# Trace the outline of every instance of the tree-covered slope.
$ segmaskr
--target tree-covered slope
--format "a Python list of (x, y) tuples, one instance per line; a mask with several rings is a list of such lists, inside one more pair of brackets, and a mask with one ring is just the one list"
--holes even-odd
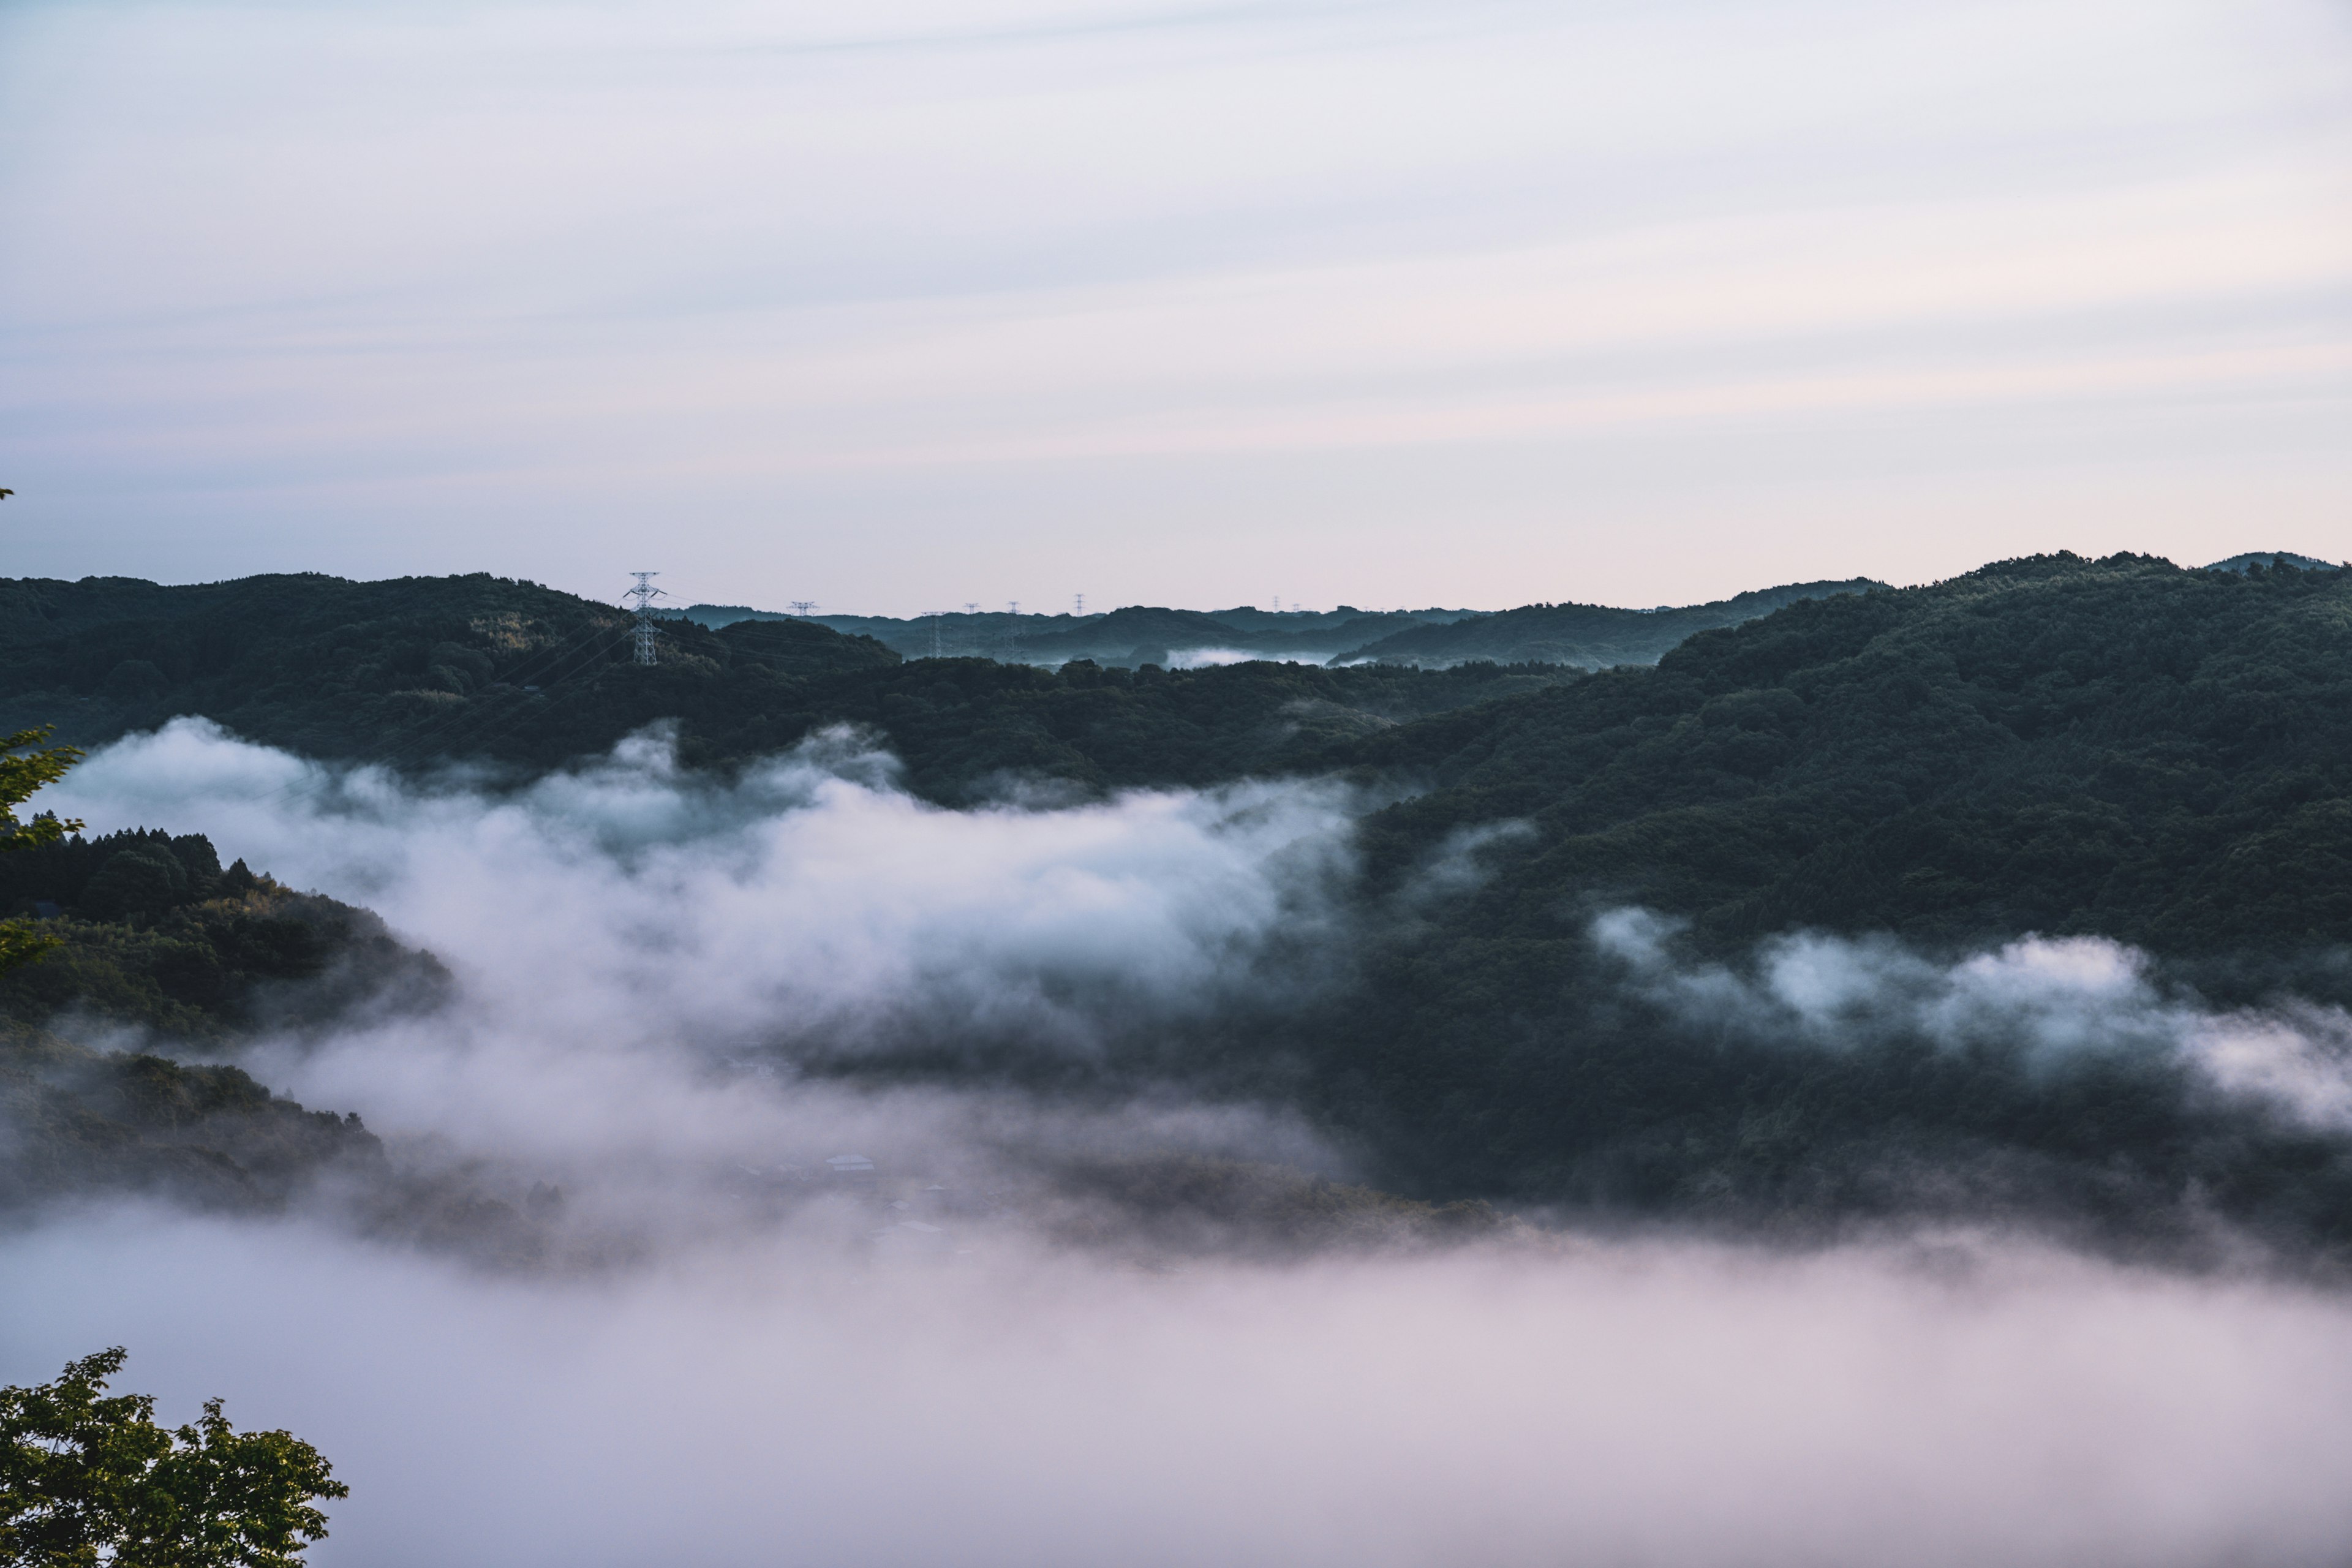
[[(621, 611), (534, 585), (486, 575), (360, 583), (306, 574), (172, 588), (125, 579), (19, 580), (5, 590), (45, 607), (43, 617), (0, 651), (0, 709), (58, 728), (59, 739), (85, 746), (188, 712), (212, 716), (241, 732), (320, 756), (344, 756), (381, 748), (391, 737), (417, 755), (446, 753), (434, 738), (456, 735), (504, 702), (523, 714), (596, 689), (631, 658), (629, 617)], [(757, 679), (896, 664), (896, 656), (868, 641), (799, 625), (740, 633), (730, 659), (711, 635), (688, 626), (707, 661), (737, 664)]]
[(1490, 616), (1410, 626), (1347, 647), (1335, 662), (1376, 661), (1438, 668), (1470, 660), (1555, 663), (1591, 669), (1654, 663), (1666, 652), (1696, 633), (1744, 623), (1796, 602), (1843, 594), (1862, 594), (1885, 585), (1860, 579), (1782, 585), (1704, 605), (1642, 610), (1576, 604), (1532, 605)]
[[(2186, 572), (2148, 558), (2011, 561), (1934, 587), (1811, 601), (1686, 643), (1658, 664), (1386, 731), (1346, 748), (1356, 763), (1426, 787), (1365, 824), (1375, 887), (1402, 891), (1447, 847), (1473, 846), (1486, 879), (1366, 942), (1360, 981), (1331, 1012), (1288, 1036), (1326, 1115), (1381, 1152), (1383, 1176), (1411, 1191), (1496, 1194), (1641, 1212), (1801, 1225), (1886, 1212), (2024, 1213), (2186, 1245), (2216, 1219), (2352, 1258), (2352, 1140), (2327, 1117), (2217, 1093), (2182, 1052), (2198, 1029), (2267, 1030), (2326, 1055), (2336, 1015), (2296, 1010), (2352, 1001), (2352, 572)], [(2054, 937), (2136, 942), (2152, 956), (2144, 973), (2109, 949), (2046, 945)]]
[(2008, 562), (1930, 588), (1801, 601), (1750, 625), (1699, 635), (1649, 668), (1622, 669), (1489, 708), (1402, 727), (1356, 744), (1349, 757), (1427, 779), (1434, 789), (1373, 819), (1371, 839), (1392, 865), (1462, 827), (1516, 819), (1535, 834), (1475, 907), (1475, 922), (1488, 934), (1552, 932), (1562, 898), (1637, 900), (1691, 918), (1702, 932), (1734, 942), (1795, 926), (1887, 931), (1928, 940), (2092, 931), (2186, 953), (2237, 945), (2352, 942), (2352, 572), (2186, 572), (2152, 558)]
[(1330, 743), (1427, 713), (1570, 679), (1566, 670), (1474, 668), (1425, 677), (1409, 670), (1339, 671), (1265, 663), (1181, 672), (1102, 668), (1082, 660), (1060, 670), (975, 658), (906, 661), (877, 642), (802, 620), (745, 620), (716, 629), (679, 619), (662, 622), (656, 666), (635, 664), (629, 618), (620, 611), (526, 584), (478, 575), (362, 584), (316, 576), (255, 578), (183, 590), (114, 579), (14, 584), (56, 605), (55, 631), (0, 650), (0, 719), (58, 725), (59, 740), (89, 747), (186, 713), (213, 718), (243, 736), (317, 757), (422, 768), (447, 759), (485, 759), (536, 771), (599, 753), (647, 723), (672, 721), (689, 765), (723, 764), (775, 752), (833, 723), (863, 725), (906, 758), (914, 787), (942, 800), (961, 799), (1013, 773), (1093, 788), (1210, 781), (1293, 765)]
[(260, 1031), (299, 1030), (368, 1012), (430, 1009), (446, 999), (449, 977), (434, 957), (399, 944), (373, 913), (314, 894), (298, 893), (236, 861), (225, 870), (205, 837), (133, 828), (91, 839), (78, 835), (0, 854), (0, 914), (31, 918), (58, 945), (0, 976), (0, 1211), (57, 1200), (137, 1191), (214, 1207), (274, 1207), (331, 1173), (381, 1189), (386, 1182), (383, 1148), (354, 1116), (316, 1112), (271, 1093), (236, 1066), (174, 1060), (179, 1052), (221, 1053)]
[(331, 1019), (359, 1005), (428, 1006), (440, 1001), (448, 980), (437, 960), (401, 945), (373, 913), (314, 893), (297, 892), (236, 861), (225, 870), (206, 837), (131, 828), (92, 838), (78, 836), (0, 855), (0, 916), (31, 917), (60, 945), (36, 962), (0, 973), (0, 1016), (30, 1026), (68, 1015), (93, 1026), (144, 1031), (182, 1043), (214, 1044), (261, 1026), (297, 1027)]

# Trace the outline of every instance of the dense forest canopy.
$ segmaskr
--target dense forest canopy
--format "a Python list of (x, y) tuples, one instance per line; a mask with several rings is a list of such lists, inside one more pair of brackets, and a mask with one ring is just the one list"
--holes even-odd
[(1651, 669), (1617, 670), (1570, 687), (1368, 737), (1347, 753), (1356, 763), (1423, 773), (1433, 788), (1374, 819), (1373, 840), (1394, 863), (1450, 830), (1514, 819), (1538, 833), (1479, 900), (1475, 923), (1494, 933), (1544, 931), (1560, 889), (1646, 902), (1693, 918), (1702, 933), (1737, 942), (1795, 926), (1889, 931), (1926, 940), (1988, 939), (2021, 931), (2096, 932), (2187, 955), (2234, 945), (2302, 949), (2352, 938), (2352, 572), (2185, 572), (2147, 557), (2088, 563), (2063, 556), (2006, 563), (1931, 588), (1797, 603), (1751, 626), (1698, 635)]

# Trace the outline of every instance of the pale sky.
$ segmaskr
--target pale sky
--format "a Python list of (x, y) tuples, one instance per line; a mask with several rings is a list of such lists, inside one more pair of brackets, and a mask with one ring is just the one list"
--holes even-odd
[(0, 573), (195, 580), (299, 569), (362, 576), (487, 570), (611, 598), (643, 567), (679, 598), (902, 614), (937, 605), (1338, 604), (1681, 603), (1804, 577), (1927, 580), (2032, 550), (2145, 550), (2190, 563), (2255, 547), (2352, 557), (2352, 5), (2343, 0), (980, 0), (206, 4), (0, 0)]

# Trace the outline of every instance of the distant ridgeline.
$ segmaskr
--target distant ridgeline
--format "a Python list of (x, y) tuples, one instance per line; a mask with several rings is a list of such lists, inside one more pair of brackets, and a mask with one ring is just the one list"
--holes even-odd
[[(1108, 668), (1171, 667), (1255, 658), (1318, 663), (1348, 661), (1364, 646), (1402, 629), (1476, 617), (1485, 613), (1466, 610), (1364, 612), (1345, 605), (1331, 612), (1265, 611), (1245, 607), (1206, 613), (1136, 605), (1089, 615), (968, 611), (908, 618), (836, 615), (803, 616), (805, 623), (872, 637), (907, 658), (984, 657), (1009, 662), (1055, 665), (1081, 658)], [(772, 622), (790, 618), (750, 607), (696, 605), (681, 614), (713, 629), (752, 620)]]
[(221, 1051), (258, 1029), (299, 1031), (362, 1008), (427, 1008), (441, 1000), (448, 977), (436, 960), (397, 943), (373, 914), (317, 895), (294, 892), (237, 861), (225, 871), (204, 836), (131, 830), (0, 854), (0, 914), (32, 917), (61, 945), (0, 979), (0, 1209), (107, 1192), (153, 1191), (216, 1207), (271, 1206), (330, 1169), (377, 1173), (383, 1151), (354, 1118), (311, 1111), (271, 1094), (236, 1067), (186, 1065), (152, 1049)]
[[(1589, 669), (1652, 662), (1695, 632), (1738, 624), (1797, 600), (1884, 587), (1868, 578), (1786, 585), (1702, 605), (1639, 610), (1578, 605), (1538, 605), (1501, 613), (1438, 609), (1367, 613), (1345, 605), (1331, 612), (1265, 611), (1244, 607), (1206, 613), (1135, 606), (1091, 616), (1047, 616), (972, 611), (905, 619), (844, 616), (809, 616), (804, 621), (877, 640), (907, 658), (975, 657), (1053, 666), (1081, 658), (1106, 667), (1185, 666), (1254, 658), (1349, 665), (1370, 661), (1438, 669), (1469, 662), (1565, 665)], [(711, 628), (793, 618), (746, 607), (697, 605), (683, 616)]]

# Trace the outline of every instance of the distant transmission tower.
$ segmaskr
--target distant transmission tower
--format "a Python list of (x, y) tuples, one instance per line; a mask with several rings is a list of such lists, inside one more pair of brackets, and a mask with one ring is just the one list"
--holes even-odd
[(1074, 613), (1082, 617), (1085, 614), (1085, 595), (1080, 593), (1074, 595)]
[(1008, 601), (1008, 613), (1015, 616), (1019, 615), (1019, 600)]
[(652, 612), (652, 600), (664, 595), (663, 591), (652, 586), (649, 579), (659, 574), (656, 572), (633, 572), (636, 584), (624, 596), (632, 602), (635, 619), (635, 662), (642, 667), (656, 664), (656, 629)]
[(931, 630), (931, 658), (941, 658), (941, 616), (950, 612), (933, 610), (920, 613), (929, 619)]
[(796, 616), (805, 617), (817, 607), (817, 603), (813, 601), (790, 601), (788, 606)]

